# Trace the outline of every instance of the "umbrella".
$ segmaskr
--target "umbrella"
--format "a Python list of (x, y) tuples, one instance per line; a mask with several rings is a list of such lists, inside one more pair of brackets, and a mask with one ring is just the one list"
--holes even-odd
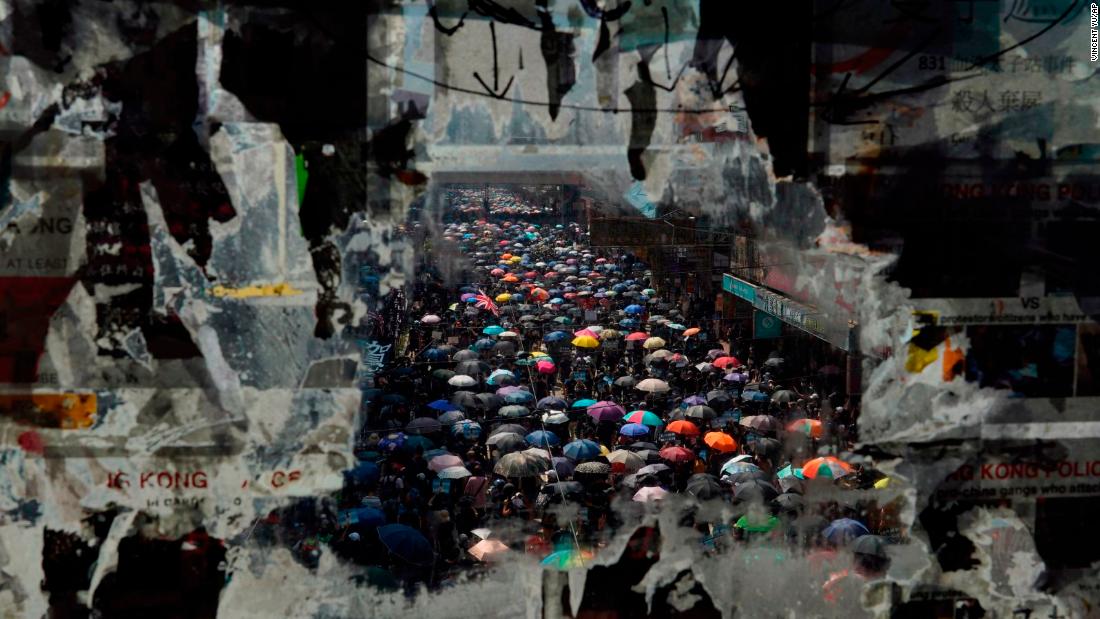
[(458, 352), (453, 355), (452, 360), (458, 362), (474, 360), (478, 360), (478, 355), (475, 351), (466, 349), (468, 350), (462, 350)]
[(534, 400), (534, 396), (531, 392), (524, 390), (518, 390), (505, 394), (503, 397), (504, 401), (510, 404), (522, 404), (530, 402)]
[(406, 426), (404, 431), (408, 434), (417, 435), (430, 434), (441, 430), (441, 425), (439, 421), (435, 419), (425, 417), (421, 417), (411, 420)]
[(667, 427), (667, 431), (680, 435), (693, 436), (700, 434), (699, 430), (692, 422), (684, 420), (678, 420), (670, 423)]
[(804, 434), (813, 438), (821, 438), (823, 433), (822, 421), (811, 419), (797, 419), (786, 426), (787, 431)]
[(783, 390), (778, 390), (773, 393), (770, 398), (772, 402), (783, 403), (789, 403), (798, 399), (798, 395), (794, 392), (790, 390), (782, 389)]
[(622, 376), (618, 378), (614, 381), (614, 385), (619, 387), (628, 388), (632, 388), (637, 384), (637, 380), (632, 376)]
[(461, 410), (459, 406), (447, 400), (439, 399), (428, 404), (428, 407), (434, 410), (441, 411), (446, 411)]
[(527, 433), (527, 429), (522, 425), (514, 423), (505, 423), (496, 427), (490, 432), (490, 436), (494, 436), (498, 434), (513, 433), (523, 435)]
[(823, 534), (826, 540), (835, 546), (845, 545), (859, 537), (870, 533), (869, 529), (863, 524), (858, 521), (848, 518), (842, 518), (833, 521), (824, 529)]
[(533, 477), (547, 470), (551, 463), (548, 459), (526, 452), (514, 452), (503, 455), (497, 462), (493, 472), (504, 477), (514, 477), (518, 478)]
[(457, 387), (470, 387), (476, 385), (478, 381), (467, 375), (459, 374), (452, 377), (447, 381), (449, 385)]
[(501, 385), (514, 384), (516, 380), (516, 376), (510, 371), (503, 369), (496, 369), (486, 380), (487, 385)]
[(454, 371), (446, 369), (437, 369), (432, 372), (432, 376), (437, 380), (446, 381), (455, 376), (456, 374)]
[(700, 405), (696, 405), (688, 408), (685, 414), (686, 417), (707, 420), (715, 418), (717, 414), (713, 409), (708, 406)]
[(380, 476), (380, 469), (374, 462), (358, 462), (354, 468), (346, 472), (348, 479), (356, 483), (367, 485), (377, 482)]
[(744, 390), (741, 395), (742, 399), (752, 402), (763, 402), (769, 400), (769, 396), (766, 394), (756, 390)]
[(637, 384), (636, 389), (650, 393), (664, 393), (670, 390), (668, 383), (662, 380), (654, 378), (650, 378), (644, 380)]
[(338, 525), (343, 526), (363, 525), (370, 527), (374, 527), (385, 525), (386, 521), (386, 516), (381, 510), (370, 507), (360, 507), (342, 510), (338, 514)]
[(471, 472), (463, 466), (455, 466), (444, 469), (437, 474), (440, 479), (460, 479), (472, 476)]
[(552, 467), (557, 474), (559, 479), (567, 479), (573, 477), (575, 465), (573, 461), (568, 458), (559, 456), (552, 457)]
[(499, 409), (498, 413), (501, 417), (512, 418), (524, 417), (530, 415), (530, 411), (527, 407), (520, 405), (508, 405)]
[(441, 318), (437, 315), (429, 314), (422, 317), (420, 321), (424, 324), (436, 324), (440, 322)]
[(685, 491), (699, 499), (706, 500), (719, 497), (723, 494), (723, 489), (718, 480), (712, 475), (701, 473), (693, 475), (686, 481)]
[(611, 466), (607, 463), (596, 461), (589, 461), (579, 464), (575, 469), (575, 473), (591, 475), (608, 475), (611, 471)]
[(756, 472), (762, 470), (753, 463), (745, 461), (739, 461), (736, 459), (732, 459), (722, 466), (720, 471), (722, 475), (736, 475), (745, 472)]
[(536, 363), (536, 368), (539, 373), (548, 374), (552, 373), (557, 369), (553, 362), (545, 360), (541, 360)]
[(768, 415), (752, 415), (741, 418), (739, 424), (760, 433), (767, 433), (776, 432), (781, 426), (779, 422), (775, 417)]
[(865, 534), (858, 537), (852, 545), (851, 550), (855, 554), (884, 559), (888, 557), (886, 550), (886, 541), (883, 537), (876, 535)]
[(477, 439), (481, 434), (482, 430), (481, 425), (476, 422), (468, 420), (462, 420), (453, 425), (451, 429), (452, 435), (459, 436), (469, 439)]
[(491, 539), (483, 539), (468, 549), (467, 552), (478, 561), (485, 562), (491, 559), (495, 559), (499, 556), (509, 552), (509, 547), (500, 541)]
[(692, 462), (696, 459), (694, 452), (684, 447), (676, 446), (662, 448), (659, 453), (661, 458), (667, 461), (675, 463), (688, 463)]
[(640, 423), (632, 423), (625, 425), (619, 430), (619, 434), (623, 436), (636, 437), (648, 435), (650, 431), (649, 427)]
[[(496, 394), (488, 393), (479, 393), (474, 396), (476, 401), (479, 403), (478, 406), (486, 411), (495, 411), (504, 405), (505, 400)], [(516, 389), (514, 386), (510, 389)]]
[(643, 348), (649, 350), (654, 350), (663, 348), (666, 344), (665, 340), (659, 337), (649, 337), (643, 344)]
[(773, 504), (784, 511), (793, 512), (799, 511), (803, 508), (804, 502), (802, 495), (796, 493), (786, 492), (779, 495), (773, 500)]
[(497, 335), (505, 331), (505, 328), (499, 325), (490, 325), (485, 327), (482, 331), (483, 334), (492, 336)]
[(578, 482), (572, 481), (566, 481), (564, 482), (556, 482), (543, 485), (540, 489), (540, 494), (560, 495), (579, 495), (584, 493), (584, 486)]
[(565, 570), (584, 567), (585, 561), (590, 560), (593, 556), (591, 552), (579, 550), (572, 548), (555, 551), (542, 560), (540, 565), (559, 570)]
[(803, 473), (801, 468), (795, 468), (790, 464), (789, 464), (776, 472), (777, 479), (784, 479), (792, 477), (799, 479), (804, 479)]
[(644, 332), (632, 332), (624, 338), (628, 341), (644, 341), (649, 338), (649, 334)]
[(430, 361), (437, 362), (447, 361), (448, 357), (448, 353), (445, 351), (438, 348), (429, 348), (423, 353), (423, 357)]
[(705, 444), (716, 451), (723, 453), (731, 453), (737, 450), (737, 443), (733, 437), (723, 432), (708, 432), (704, 437)]
[(564, 331), (554, 331), (547, 334), (543, 337), (543, 342), (555, 342), (563, 340), (567, 338), (569, 334)]
[(567, 443), (563, 449), (564, 455), (574, 460), (583, 460), (596, 457), (601, 453), (600, 445), (595, 442), (587, 439), (582, 439)]
[(537, 430), (526, 435), (525, 439), (528, 444), (534, 446), (543, 446), (550, 447), (560, 445), (560, 438), (555, 434), (551, 432), (543, 430)]
[(636, 410), (624, 416), (623, 421), (636, 424), (640, 424), (651, 427), (659, 427), (665, 424), (656, 414), (649, 411), (641, 410)]
[(625, 414), (623, 408), (614, 402), (606, 401), (601, 401), (593, 404), (587, 407), (587, 411), (590, 416), (598, 422), (606, 422), (619, 421)]
[(564, 410), (568, 408), (568, 403), (560, 397), (554, 396), (547, 396), (538, 401), (537, 406), (539, 408), (558, 410)]
[(731, 401), (731, 397), (727, 392), (719, 390), (712, 390), (706, 394), (707, 400), (707, 404), (713, 407), (716, 406), (721, 406), (728, 405)]
[(613, 471), (618, 472), (622, 472), (635, 473), (645, 465), (645, 461), (639, 456), (633, 452), (621, 449), (619, 449), (610, 453), (607, 457), (612, 466)]
[(379, 539), (384, 546), (388, 549), (390, 553), (411, 564), (424, 566), (429, 565), (434, 561), (434, 554), (431, 543), (417, 530), (406, 525), (398, 524), (391, 524), (378, 527), (377, 531)]
[(433, 457), (428, 464), (428, 468), (434, 472), (439, 472), (447, 468), (463, 466), (463, 462), (460, 457), (450, 454)]
[(658, 486), (648, 486), (640, 489), (634, 494), (632, 500), (636, 502), (653, 502), (662, 500), (668, 495), (668, 491)]
[(451, 410), (440, 415), (439, 422), (443, 425), (450, 426), (457, 422), (465, 419), (465, 415), (461, 411), (455, 410)]
[(489, 437), (486, 441), (486, 445), (496, 447), (500, 452), (505, 453), (522, 450), (526, 445), (524, 438), (520, 434), (514, 433), (501, 433)]
[(573, 346), (580, 348), (586, 348), (590, 349), (599, 347), (599, 340), (595, 337), (588, 335), (582, 335), (584, 336), (575, 337), (571, 342)]
[(736, 499), (743, 501), (761, 499), (765, 502), (775, 499), (779, 494), (775, 487), (765, 480), (760, 478), (752, 477), (752, 478), (736, 483), (734, 489), (734, 495)]
[(805, 463), (802, 468), (803, 476), (808, 479), (825, 478), (830, 478), (835, 479), (851, 472), (852, 469), (850, 465), (832, 456), (825, 456), (812, 459)]
[(723, 369), (729, 369), (734, 367), (738, 367), (742, 364), (736, 357), (726, 356), (721, 356), (714, 359), (711, 363), (716, 367)]
[(668, 466), (662, 463), (655, 463), (643, 467), (637, 471), (637, 475), (641, 476), (654, 475), (659, 475), (667, 471), (671, 470)]
[(706, 399), (697, 395), (693, 395), (688, 397), (683, 400), (683, 404), (686, 406), (706, 405)]

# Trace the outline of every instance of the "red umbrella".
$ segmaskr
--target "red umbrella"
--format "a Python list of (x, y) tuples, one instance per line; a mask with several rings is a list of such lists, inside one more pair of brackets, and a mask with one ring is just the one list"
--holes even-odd
[(669, 424), (666, 429), (670, 432), (676, 434), (692, 436), (696, 436), (700, 434), (699, 429), (692, 423), (686, 420), (677, 420)]
[(632, 341), (643, 341), (649, 338), (649, 334), (642, 332), (635, 332), (626, 336), (625, 340)]
[(660, 450), (659, 454), (661, 458), (667, 461), (675, 463), (692, 462), (695, 460), (695, 453), (685, 447), (677, 446), (672, 446)]
[(724, 356), (716, 359), (711, 363), (715, 366), (724, 369), (741, 366), (741, 362), (734, 357)]

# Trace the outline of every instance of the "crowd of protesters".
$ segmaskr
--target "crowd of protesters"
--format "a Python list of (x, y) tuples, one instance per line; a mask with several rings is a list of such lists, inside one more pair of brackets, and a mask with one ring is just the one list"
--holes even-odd
[(464, 282), (445, 282), (427, 270), (412, 292), (404, 350), (375, 374), (357, 447), (358, 464), (349, 471), (327, 542), (344, 556), (369, 566), (373, 585), (442, 586), (461, 574), (478, 574), (503, 561), (527, 558), (554, 570), (581, 567), (597, 559), (614, 534), (650, 510), (721, 503), (725, 511), (687, 512), (702, 553), (723, 553), (742, 543), (767, 542), (802, 552), (851, 552), (858, 574), (872, 576), (886, 568), (885, 546), (897, 538), (895, 507), (875, 494), (890, 481), (851, 451), (856, 416), (832, 358), (797, 366), (775, 353), (756, 359), (751, 340), (722, 341), (723, 329), (702, 303), (664, 296), (648, 266), (631, 253), (589, 251), (581, 225), (525, 222), (522, 196), (502, 191), (465, 189), (448, 197), (451, 210), (441, 242), (455, 244), (466, 258)]

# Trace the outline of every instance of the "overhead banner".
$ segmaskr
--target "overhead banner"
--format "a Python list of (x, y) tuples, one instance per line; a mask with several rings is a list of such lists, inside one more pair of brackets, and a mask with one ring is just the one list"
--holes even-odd
[(766, 312), (758, 310), (754, 310), (754, 339), (769, 339), (781, 337), (782, 327), (782, 322), (778, 317), (771, 315)]

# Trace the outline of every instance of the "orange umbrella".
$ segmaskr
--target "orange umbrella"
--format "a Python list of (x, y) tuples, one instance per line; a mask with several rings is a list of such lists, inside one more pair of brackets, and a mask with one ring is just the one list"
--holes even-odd
[(693, 327), (685, 330), (683, 333), (683, 337), (689, 337), (700, 333), (701, 329), (697, 327)]
[(852, 471), (852, 467), (848, 464), (832, 456), (825, 456), (812, 459), (805, 463), (802, 468), (803, 476), (809, 479), (822, 478), (827, 478), (836, 479)]
[(512, 283), (520, 280), (514, 275), (510, 274), (501, 279), (504, 282)]
[(813, 438), (821, 438), (823, 431), (822, 421), (818, 420), (805, 418), (796, 420), (787, 425), (786, 429), (791, 432), (796, 432), (804, 434)]
[(476, 559), (483, 562), (492, 559), (498, 558), (498, 555), (509, 551), (509, 547), (498, 540), (492, 539), (487, 539), (481, 541), (469, 548), (468, 552)]
[(686, 420), (676, 420), (669, 424), (666, 429), (671, 433), (683, 435), (696, 436), (700, 434), (699, 429), (692, 423)]
[(644, 332), (635, 332), (626, 336), (625, 340), (632, 341), (643, 341), (648, 339), (649, 335)]
[(733, 437), (723, 432), (708, 432), (704, 437), (704, 443), (714, 450), (724, 453), (730, 453), (736, 451), (737, 447), (737, 443)]

